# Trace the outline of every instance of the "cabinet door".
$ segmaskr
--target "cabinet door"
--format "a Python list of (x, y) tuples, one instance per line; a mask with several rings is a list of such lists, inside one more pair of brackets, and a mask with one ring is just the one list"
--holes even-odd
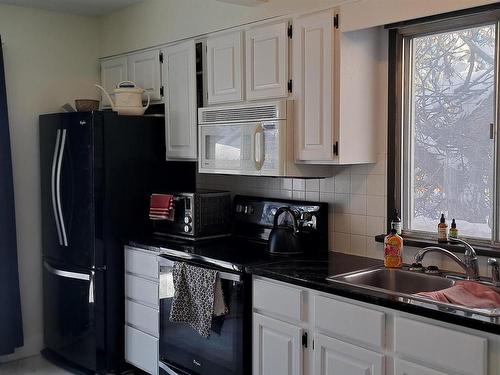
[(434, 370), (427, 368), (408, 362), (399, 359), (395, 359), (395, 369), (394, 374), (397, 375), (448, 375), (444, 373)]
[[(161, 75), (160, 50), (152, 50), (154, 51), (149, 51), (132, 54), (128, 56), (128, 80), (133, 81), (138, 86), (149, 92), (151, 100), (161, 100), (161, 95), (160, 91), (161, 85)], [(143, 96), (143, 100), (147, 99), (146, 93)]]
[(303, 372), (303, 353), (301, 340), (303, 332), (301, 328), (296, 326), (255, 313), (253, 315), (253, 375), (301, 375)]
[(294, 21), (293, 54), (293, 78), (295, 103), (296, 149), (296, 159), (304, 161), (332, 161), (334, 156), (333, 151), (334, 129), (335, 98), (333, 86), (334, 70), (334, 47), (335, 35), (333, 21), (334, 14), (332, 10), (331, 10), (300, 17)]
[(197, 155), (197, 109), (196, 86), (196, 58), (195, 43), (193, 40), (169, 47), (164, 49), (163, 79), (165, 90), (166, 151), (167, 159), (196, 159)]
[(384, 375), (384, 355), (362, 348), (319, 334), (316, 334), (314, 341), (315, 348), (314, 351), (314, 375)]
[[(123, 81), (127, 80), (127, 57), (116, 57), (118, 58), (107, 59), (101, 61), (101, 84), (110, 95), (114, 101), (114, 96), (113, 91), (117, 84)], [(110, 104), (107, 98), (103, 95), (101, 95), (102, 107), (109, 107)]]
[(248, 100), (285, 97), (288, 95), (288, 32), (288, 22), (263, 26), (248, 30), (246, 33), (246, 96)]
[(228, 102), (235, 102), (243, 100), (243, 38), (242, 32), (238, 32), (232, 34), (208, 38), (207, 43), (208, 96), (208, 104)]

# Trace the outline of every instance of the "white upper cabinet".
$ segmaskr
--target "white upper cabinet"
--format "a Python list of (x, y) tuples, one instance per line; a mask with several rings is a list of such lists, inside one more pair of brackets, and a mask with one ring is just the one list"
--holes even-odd
[(180, 44), (165, 48), (163, 51), (164, 60), (163, 67), (163, 84), (165, 88), (165, 110), (166, 132), (166, 147), (167, 159), (196, 159), (197, 155), (197, 111), (196, 80), (196, 57), (195, 42), (191, 40)]
[(314, 355), (314, 375), (384, 375), (384, 355), (359, 347), (319, 334), (316, 334), (314, 340), (315, 344)]
[[(144, 89), (149, 93), (151, 101), (161, 100), (161, 65), (160, 50), (152, 50), (150, 51), (141, 52), (128, 55), (128, 80), (133, 81), (138, 86)], [(146, 100), (147, 98), (146, 94), (144, 94), (142, 99)]]
[(381, 122), (381, 115), (379, 97), (382, 89), (379, 78), (381, 56), (385, 47), (380, 41), (380, 31), (376, 28), (346, 33), (339, 32), (338, 27), (341, 15), (336, 14), (334, 10), (328, 10), (296, 18), (294, 22), (293, 53), (293, 92), (295, 100), (295, 127), (296, 161), (307, 163), (352, 164), (376, 162), (376, 134)]
[(253, 315), (253, 375), (303, 375), (303, 369), (302, 328), (274, 319), (255, 313)]
[(284, 22), (256, 27), (245, 32), (246, 40), (245, 44), (246, 50), (246, 96), (248, 100), (275, 98), (284, 97), (288, 96), (288, 82), (289, 78), (288, 67), (288, 46), (289, 42), (288, 33), (288, 22)]
[(304, 161), (314, 160), (319, 161), (331, 161), (334, 157), (333, 149), (334, 139), (334, 51), (335, 31), (333, 21), (334, 14), (332, 10), (322, 12), (297, 18), (294, 24), (293, 53), (293, 76), (295, 105), (296, 143), (296, 159)]
[(446, 375), (445, 373), (441, 372), (418, 365), (399, 359), (395, 359), (395, 369), (394, 374), (397, 375)]
[(209, 37), (207, 41), (207, 64), (208, 86), (208, 103), (211, 104), (229, 102), (237, 102), (243, 100), (243, 76), (244, 72), (243, 59), (243, 32), (236, 32), (226, 35)]
[[(127, 80), (127, 57), (117, 57), (115, 58), (106, 59), (101, 61), (101, 84), (110, 95), (114, 101), (114, 96), (113, 91), (116, 86), (121, 82)], [(108, 99), (103, 95), (101, 97), (103, 107), (111, 106)]]

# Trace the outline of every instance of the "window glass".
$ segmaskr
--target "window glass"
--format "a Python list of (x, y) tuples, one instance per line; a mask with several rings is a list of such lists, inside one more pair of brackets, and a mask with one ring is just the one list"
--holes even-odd
[(495, 46), (496, 26), (492, 24), (482, 26), (435, 34), (412, 37), (410, 41), (408, 84), (407, 100), (409, 132), (408, 152), (404, 168), (408, 168), (409, 174), (406, 183), (406, 193), (409, 200), (407, 207), (410, 211), (408, 226), (413, 231), (435, 232), (441, 212), (450, 220), (455, 217), (461, 235), (473, 237), (492, 238), (494, 190), (494, 142), (490, 137), (490, 124), (494, 124), (495, 108)]

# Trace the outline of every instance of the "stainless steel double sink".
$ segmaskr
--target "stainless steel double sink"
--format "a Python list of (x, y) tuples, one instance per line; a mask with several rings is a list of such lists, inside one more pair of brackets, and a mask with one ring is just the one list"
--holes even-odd
[(500, 306), (497, 308), (470, 308), (465, 306), (437, 301), (417, 294), (419, 293), (439, 291), (450, 287), (455, 284), (455, 279), (461, 278), (454, 274), (445, 274), (441, 276), (432, 275), (401, 269), (393, 269), (381, 267), (376, 267), (334, 276), (327, 277), (327, 281), (383, 293), (401, 298), (402, 302), (413, 303), (420, 301), (431, 304), (444, 309), (460, 310), (472, 314), (477, 314), (490, 317), (500, 317)]

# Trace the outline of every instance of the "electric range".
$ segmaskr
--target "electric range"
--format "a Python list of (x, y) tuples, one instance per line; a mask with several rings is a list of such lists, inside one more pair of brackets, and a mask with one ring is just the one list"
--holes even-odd
[[(328, 208), (326, 203), (298, 201), (241, 196), (235, 196), (232, 208), (232, 234), (226, 237), (204, 240), (181, 239), (167, 236), (152, 236), (145, 239), (130, 242), (131, 246), (150, 250), (160, 254), (160, 324), (159, 365), (161, 373), (172, 375), (251, 375), (251, 333), (252, 291), (251, 275), (246, 272), (247, 268), (255, 265), (290, 259), (290, 257), (272, 255), (267, 251), (269, 235), (273, 227), (275, 213), (281, 207), (288, 207), (292, 210), (301, 230), (310, 234), (309, 246), (302, 255), (293, 256), (298, 259), (327, 251)], [(170, 310), (175, 291), (172, 274), (174, 263), (179, 261), (186, 262), (204, 268), (218, 270), (226, 304), (230, 310), (227, 315), (213, 319), (211, 333), (208, 338), (204, 338), (187, 325), (169, 322)], [(291, 220), (289, 216), (278, 217), (280, 225), (291, 225)]]

